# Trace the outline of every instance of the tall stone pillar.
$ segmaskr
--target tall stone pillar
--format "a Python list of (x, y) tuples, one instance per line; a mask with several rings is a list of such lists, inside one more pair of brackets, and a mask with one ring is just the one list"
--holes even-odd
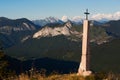
[(88, 15), (88, 13), (89, 15), (88, 10), (85, 12), (86, 16), (86, 20), (84, 20), (83, 25), (83, 33), (82, 46), (82, 53), (80, 65), (78, 71), (78, 75), (88, 76), (92, 73), (89, 68), (90, 63), (88, 62), (90, 62), (89, 58), (90, 60), (89, 46), (89, 26)]

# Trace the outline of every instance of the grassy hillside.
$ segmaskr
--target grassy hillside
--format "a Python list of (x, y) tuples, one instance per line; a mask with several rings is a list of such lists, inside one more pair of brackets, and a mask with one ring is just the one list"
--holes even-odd
[[(110, 71), (119, 73), (120, 71), (120, 64), (119, 66), (120, 58), (119, 60), (120, 52), (120, 48), (119, 50), (120, 46), (120, 39), (116, 39), (118, 40), (114, 40), (110, 42), (100, 45), (91, 44), (90, 49), (91, 47), (91, 52), (90, 50), (91, 56), (91, 68), (93, 71), (100, 72), (108, 72)], [(77, 43), (69, 43), (69, 46), (67, 42), (65, 43), (66, 42), (62, 43), (66, 46), (60, 46), (63, 44), (56, 44), (56, 47), (53, 40), (53, 42), (52, 44), (50, 40), (50, 42), (46, 42), (46, 46), (44, 43), (44, 45), (40, 44), (42, 45), (36, 43), (35, 45), (32, 44), (32, 43), (28, 45), (32, 45), (27, 47), (29, 48), (27, 49), (32, 49), (33, 51), (33, 52), (31, 52), (31, 57), (32, 57), (37, 54), (34, 51), (37, 50), (41, 50), (45, 48), (43, 47), (47, 47), (45, 52), (43, 54), (38, 52), (37, 56), (39, 56), (51, 58), (56, 60), (73, 61), (78, 62), (79, 65), (81, 55), (81, 51), (80, 48), (81, 50), (80, 44), (77, 44), (79, 46), (75, 46), (76, 44)], [(28, 55), (29, 54), (25, 53), (18, 56), (25, 55), (28, 57)], [(58, 39), (57, 41), (62, 41), (62, 39)], [(25, 50), (22, 52), (26, 51), (26, 48), (23, 46), (22, 48), (25, 48)], [(53, 43), (55, 47), (53, 47), (52, 45)], [(16, 50), (20, 48), (21, 49), (21, 47), (18, 48), (14, 50)], [(37, 48), (33, 46), (35, 46), (36, 46), (37, 44)], [(21, 50), (17, 52), (21, 53), (20, 52)], [(43, 41), (45, 41), (44, 39)], [(14, 55), (16, 55), (15, 53)], [(77, 64), (76, 66), (78, 66)], [(34, 52), (34, 54), (33, 53)]]
[[(51, 65), (46, 62), (46, 60), (43, 60), (40, 64), (38, 61), (37, 65), (39, 63), (38, 67), (47, 69), (47, 71), (50, 66), (54, 67), (54, 69), (58, 70), (61, 68), (62, 70), (60, 71), (64, 71), (66, 69), (66, 72), (69, 65), (68, 63), (62, 64), (60, 64), (61, 65), (65, 65), (68, 67), (66, 68), (65, 69), (57, 66), (59, 66), (59, 63), (57, 62), (56, 61), (58, 60), (67, 61), (72, 61), (77, 62), (74, 67), (76, 68), (73, 70), (77, 70), (77, 69), (79, 65), (78, 65), (80, 61), (81, 53), (81, 40), (77, 42), (78, 41), (72, 41), (66, 38), (68, 37), (64, 36), (57, 36), (55, 37), (46, 37), (38, 39), (29, 39), (26, 41), (20, 44), (14, 46), (8, 49), (6, 49), (6, 52), (7, 54), (19, 59), (24, 60), (30, 59), (41, 58), (47, 57), (54, 60), (54, 61), (49, 63), (53, 64), (55, 65)], [(95, 43), (91, 43), (90, 49), (91, 57), (91, 70), (97, 72), (108, 72), (112, 71), (113, 72), (120, 73), (120, 64), (119, 66), (120, 58), (119, 60), (120, 52), (120, 48), (119, 50), (120, 44), (120, 39), (117, 39), (110, 42), (99, 45), (98, 45)], [(90, 31), (91, 33), (91, 39), (95, 39), (99, 41), (103, 41), (107, 38), (109, 37), (103, 28), (97, 27), (98, 26), (94, 27), (92, 26)], [(29, 63), (29, 70), (30, 69), (32, 61), (28, 62), (26, 60), (25, 66), (26, 65), (28, 66)], [(75, 29), (82, 30), (82, 27), (74, 27), (73, 30)], [(45, 66), (41, 67), (43, 61), (44, 62), (45, 62), (47, 66)], [(63, 63), (64, 62), (60, 62), (61, 63)]]
[(104, 24), (103, 26), (105, 29), (109, 34), (109, 35), (113, 35), (112, 36), (120, 38), (120, 20), (112, 20), (114, 21), (110, 21)]
[(10, 55), (17, 58), (25, 59), (36, 58), (40, 58), (47, 57), (57, 59), (68, 60), (72, 60), (72, 58), (81, 53), (81, 42), (76, 42), (69, 40), (64, 36), (58, 36), (54, 37), (49, 37), (38, 39), (32, 39), (28, 40), (24, 43), (14, 46), (6, 50), (7, 55)]
[(113, 40), (112, 42), (103, 44), (98, 46), (94, 46), (92, 47), (91, 45), (91, 66), (93, 70), (98, 71), (108, 71), (106, 72), (111, 71), (112, 71), (120, 73), (120, 57), (119, 59), (120, 55), (120, 39), (116, 39), (118, 40)]

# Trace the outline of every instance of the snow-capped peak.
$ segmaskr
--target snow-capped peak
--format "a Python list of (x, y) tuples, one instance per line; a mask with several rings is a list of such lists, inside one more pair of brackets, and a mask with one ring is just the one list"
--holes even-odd
[(38, 20), (34, 20), (33, 23), (37, 25), (44, 26), (47, 24), (54, 23), (63, 23), (60, 19), (53, 17), (46, 17), (48, 18)]
[(64, 22), (67, 22), (69, 20), (67, 16), (63, 16), (61, 20)]
[(57, 18), (53, 17), (49, 17), (44, 20), (51, 23), (59, 22), (58, 21), (60, 20)]

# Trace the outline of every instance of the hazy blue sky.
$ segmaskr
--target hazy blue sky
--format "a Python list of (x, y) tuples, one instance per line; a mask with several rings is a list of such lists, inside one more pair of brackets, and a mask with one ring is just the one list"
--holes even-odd
[(78, 16), (83, 16), (83, 12), (84, 12), (86, 8), (88, 8), (92, 16), (93, 15), (98, 13), (102, 14), (102, 13), (106, 14), (110, 14), (120, 11), (120, 0), (0, 0), (0, 16), (9, 17), (7, 18), (12, 18), (12, 19), (24, 17), (30, 19), (36, 19), (43, 18), (51, 16), (55, 17), (60, 18), (65, 15), (69, 17)]

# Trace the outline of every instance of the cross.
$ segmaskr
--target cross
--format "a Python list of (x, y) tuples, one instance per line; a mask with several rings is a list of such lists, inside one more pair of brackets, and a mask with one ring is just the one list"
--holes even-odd
[(88, 13), (88, 9), (85, 10), (87, 11), (83, 13), (86, 14), (86, 20), (88, 20), (88, 15), (91, 13)]

